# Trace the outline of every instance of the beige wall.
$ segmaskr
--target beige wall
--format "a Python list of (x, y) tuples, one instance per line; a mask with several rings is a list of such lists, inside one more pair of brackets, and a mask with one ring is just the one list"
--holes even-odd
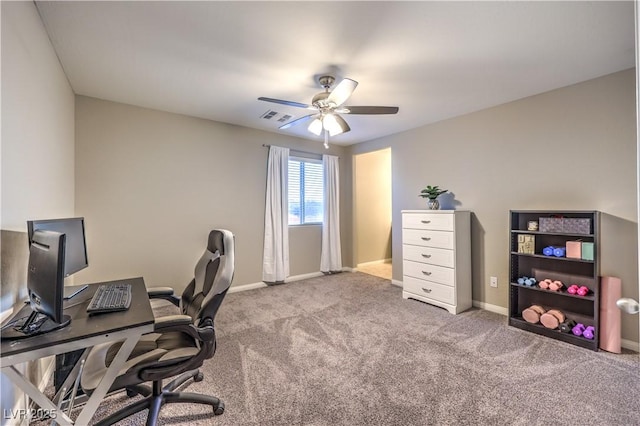
[(73, 214), (74, 202), (74, 96), (33, 3), (29, 2), (2, 2), (2, 91), (2, 221), (2, 229), (26, 232), (26, 220), (30, 218), (63, 217)]
[[(456, 208), (472, 210), (473, 300), (506, 308), (508, 304), (508, 215), (509, 209), (595, 209), (604, 212), (602, 231), (602, 274), (622, 277), (624, 297), (638, 297), (638, 264), (637, 217), (638, 189), (636, 183), (636, 146), (635, 75), (632, 69), (517, 101), (351, 147), (351, 152), (356, 154), (388, 147), (392, 148), (393, 227), (400, 230), (402, 209), (421, 209), (425, 205), (417, 195), (425, 185), (439, 185), (448, 189), (455, 195)], [(393, 235), (393, 278), (402, 280), (401, 235), (396, 231)], [(623, 318), (623, 338), (638, 342), (638, 320), (626, 314)], [(499, 288), (489, 287), (489, 276), (499, 277)]]
[[(80, 281), (93, 281), (132, 276), (143, 276), (148, 286), (172, 286), (181, 290), (192, 277), (194, 265), (204, 248), (208, 231), (214, 228), (228, 228), (236, 235), (236, 261), (235, 286), (261, 282), (264, 220), (265, 182), (268, 149), (261, 144), (272, 144), (321, 154), (325, 151), (321, 143), (200, 119), (79, 96), (76, 100), (76, 213), (85, 217), (90, 267), (76, 275)], [(290, 227), (291, 275), (319, 272), (321, 226)], [(351, 214), (346, 198), (348, 194), (343, 194), (343, 241), (352, 233), (347, 220)], [(350, 165), (341, 147), (332, 146), (328, 152), (341, 157), (341, 174), (350, 174)], [(351, 263), (350, 250), (345, 248), (343, 262), (347, 265)]]
[[(33, 3), (29, 2), (1, 2), (0, 6), (1, 22), (1, 92), (2, 96), (1, 163), (1, 264), (0, 281), (1, 295), (0, 310), (7, 313), (13, 304), (26, 297), (26, 280), (28, 249), (26, 230), (26, 220), (33, 218), (73, 217), (74, 206), (74, 96)], [(26, 408), (25, 401), (4, 375), (0, 375), (1, 405), (4, 409)], [(52, 360), (46, 358), (38, 362), (29, 363), (26, 374), (38, 386)], [(8, 423), (3, 415), (1, 424)]]
[(354, 156), (353, 160), (354, 194), (354, 244), (355, 248), (356, 264), (382, 260), (391, 259), (391, 149), (385, 149)]

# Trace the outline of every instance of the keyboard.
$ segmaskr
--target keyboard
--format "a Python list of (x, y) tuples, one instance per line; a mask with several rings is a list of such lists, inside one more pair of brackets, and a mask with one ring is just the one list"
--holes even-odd
[(101, 313), (127, 310), (129, 308), (131, 301), (131, 285), (123, 283), (113, 283), (109, 284), (103, 284), (99, 286), (91, 300), (86, 310), (89, 313)]

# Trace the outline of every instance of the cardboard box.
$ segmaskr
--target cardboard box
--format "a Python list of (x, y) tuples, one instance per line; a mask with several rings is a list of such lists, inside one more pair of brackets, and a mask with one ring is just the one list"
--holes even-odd
[(535, 236), (531, 235), (527, 235), (519, 234), (518, 237), (518, 253), (535, 254)]
[(569, 258), (581, 259), (582, 257), (582, 242), (580, 241), (567, 241), (566, 244), (566, 257)]
[(582, 242), (581, 245), (581, 258), (584, 260), (588, 260), (593, 261), (594, 259), (594, 243), (592, 242)]

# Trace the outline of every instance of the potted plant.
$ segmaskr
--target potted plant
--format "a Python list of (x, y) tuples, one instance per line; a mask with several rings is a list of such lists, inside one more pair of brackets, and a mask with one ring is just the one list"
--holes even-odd
[(427, 204), (430, 209), (434, 210), (438, 210), (440, 206), (439, 207), (439, 202), (437, 199), (440, 195), (449, 191), (445, 189), (440, 189), (437, 185), (435, 186), (428, 185), (427, 187), (423, 189), (419, 195), (420, 197), (428, 199)]

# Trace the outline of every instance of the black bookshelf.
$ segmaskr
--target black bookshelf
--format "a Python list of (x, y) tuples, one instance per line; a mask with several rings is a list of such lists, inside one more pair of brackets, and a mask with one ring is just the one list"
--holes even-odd
[[(547, 211), (511, 210), (510, 217), (509, 273), (510, 277), (509, 294), (509, 325), (514, 327), (596, 351), (599, 346), (599, 295), (600, 291), (599, 272), (599, 231), (600, 215), (598, 211)], [(525, 321), (522, 316), (522, 312), (532, 305), (541, 305), (545, 310), (556, 309), (564, 313), (567, 319), (595, 327), (596, 331), (593, 340), (547, 328), (540, 324), (533, 324)], [(528, 229), (529, 222), (540, 222), (540, 218), (589, 219), (590, 226), (587, 232), (564, 232), (556, 230), (549, 232)], [(567, 241), (577, 241), (593, 243), (593, 260), (577, 259), (564, 257), (546, 256), (542, 254), (543, 248), (549, 246), (565, 246)], [(560, 292), (517, 284), (518, 277), (535, 277), (539, 280), (546, 278), (562, 281), (565, 285)], [(535, 240), (533, 253), (523, 253), (518, 251), (518, 235), (531, 235)], [(573, 295), (567, 292), (567, 286), (572, 284), (585, 285), (593, 291), (586, 296)]]

